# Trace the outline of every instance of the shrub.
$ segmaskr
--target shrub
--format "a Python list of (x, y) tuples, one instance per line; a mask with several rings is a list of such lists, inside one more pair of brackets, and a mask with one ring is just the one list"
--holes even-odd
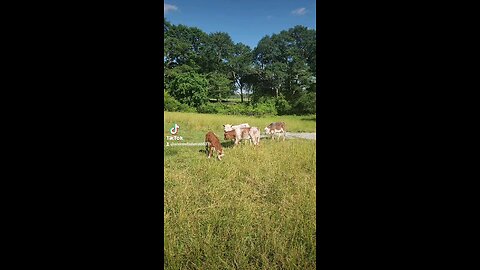
[(226, 106), (226, 109), (225, 113), (231, 115), (247, 115), (250, 110), (251, 112), (252, 108), (252, 107), (245, 104), (234, 104)]
[(225, 105), (224, 105), (221, 103), (212, 103), (208, 102), (204, 104), (203, 104), (197, 108), (197, 111), (200, 113), (207, 113), (214, 114), (221, 113), (225, 112)]
[(285, 115), (290, 113), (292, 108), (292, 107), (286, 99), (282, 95), (276, 99), (276, 105), (275, 103), (276, 109), (279, 115)]
[(208, 102), (199, 106), (196, 111), (200, 113), (213, 114), (239, 115), (260, 116), (277, 115), (275, 99), (264, 99), (260, 102), (258, 102), (254, 105), (244, 103), (238, 104), (232, 104), (216, 103)]
[(275, 106), (275, 99), (273, 98), (263, 98), (262, 96), (254, 106), (254, 115), (260, 116), (269, 115), (276, 115), (278, 114)]
[(165, 111), (178, 112), (196, 112), (195, 108), (189, 107), (188, 105), (184, 104), (181, 103), (171, 96), (170, 95), (168, 92), (164, 91), (164, 109)]
[(164, 91), (164, 110), (169, 111), (178, 111), (179, 106), (181, 105), (180, 102), (179, 102), (168, 94), (168, 92)]
[(293, 112), (300, 115), (311, 114), (315, 114), (316, 112), (316, 93), (314, 92), (308, 92), (304, 94), (294, 103), (293, 110)]
[(207, 90), (208, 82), (204, 75), (199, 74), (194, 72), (185, 72), (187, 73), (178, 74), (175, 78), (171, 83), (171, 89), (169, 89), (171, 95), (179, 101), (184, 104), (188, 104), (189, 106), (198, 107), (208, 101)]

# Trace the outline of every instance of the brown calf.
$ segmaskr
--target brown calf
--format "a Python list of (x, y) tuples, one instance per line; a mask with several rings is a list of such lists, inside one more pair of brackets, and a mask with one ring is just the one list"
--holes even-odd
[(215, 133), (211, 132), (208, 132), (205, 137), (205, 143), (206, 151), (208, 154), (208, 158), (210, 158), (211, 157), (214, 150), (217, 152), (217, 157), (220, 161), (223, 156), (224, 156), (223, 149), (219, 140)]
[(235, 130), (232, 130), (224, 132), (224, 139), (227, 140), (234, 140), (235, 138)]

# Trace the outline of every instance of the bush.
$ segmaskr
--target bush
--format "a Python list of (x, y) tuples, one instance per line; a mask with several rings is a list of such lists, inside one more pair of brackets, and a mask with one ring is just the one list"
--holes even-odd
[(302, 115), (311, 114), (315, 114), (316, 112), (316, 93), (314, 92), (310, 92), (303, 94), (294, 104), (293, 108), (293, 112), (296, 114)]
[(290, 113), (292, 108), (292, 107), (286, 99), (281, 95), (281, 96), (276, 99), (276, 105), (275, 103), (276, 109), (279, 115), (286, 115)]
[(196, 109), (185, 104), (180, 104), (179, 108), (179, 112), (197, 112), (197, 110)]
[(208, 82), (204, 75), (199, 74), (195, 72), (188, 72), (179, 74), (175, 77), (171, 83), (171, 89), (168, 89), (173, 97), (182, 103), (197, 108), (208, 101), (207, 90)]
[[(208, 102), (199, 106), (196, 110), (199, 113), (214, 114), (237, 115), (262, 116), (273, 115), (277, 115), (277, 112), (275, 99), (264, 99), (258, 102), (253, 106), (245, 103), (236, 104), (232, 104), (216, 103)], [(171, 108), (176, 110), (173, 111), (186, 111), (187, 109), (194, 110), (195, 109), (180, 103), (171, 97), (165, 101), (165, 107), (167, 111)]]
[(275, 99), (273, 98), (263, 98), (262, 96), (254, 106), (253, 114), (259, 116), (272, 115), (276, 115), (278, 114), (275, 106)]
[(164, 91), (164, 109), (165, 111), (178, 112), (196, 112), (195, 108), (189, 107), (188, 105), (184, 104), (181, 103), (171, 96), (170, 96), (168, 92)]
[(178, 111), (179, 106), (181, 105), (180, 102), (179, 102), (168, 94), (168, 92), (164, 91), (164, 110), (169, 111)]
[(224, 104), (220, 103), (214, 103), (206, 102), (208, 103), (203, 104), (197, 108), (197, 110), (200, 114), (201, 113), (220, 114), (224, 112), (225, 112), (226, 109)]
[(226, 107), (226, 114), (233, 115), (248, 115), (249, 111), (252, 111), (253, 109), (252, 107), (245, 104), (233, 104)]

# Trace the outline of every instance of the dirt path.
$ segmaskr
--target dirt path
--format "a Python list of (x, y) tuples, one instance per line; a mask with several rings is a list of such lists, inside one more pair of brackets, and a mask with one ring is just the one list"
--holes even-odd
[(316, 133), (303, 133), (287, 132), (286, 137), (289, 138), (300, 138), (307, 139), (316, 140)]

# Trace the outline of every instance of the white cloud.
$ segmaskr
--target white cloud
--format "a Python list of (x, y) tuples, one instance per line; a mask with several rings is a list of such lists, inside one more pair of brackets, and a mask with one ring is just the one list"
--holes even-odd
[(299, 8), (292, 11), (291, 13), (295, 15), (303, 15), (307, 12), (306, 8), (302, 7), (303, 8)]
[(164, 14), (168, 12), (168, 11), (172, 11), (172, 10), (174, 11), (178, 9), (178, 7), (176, 6), (164, 3)]

